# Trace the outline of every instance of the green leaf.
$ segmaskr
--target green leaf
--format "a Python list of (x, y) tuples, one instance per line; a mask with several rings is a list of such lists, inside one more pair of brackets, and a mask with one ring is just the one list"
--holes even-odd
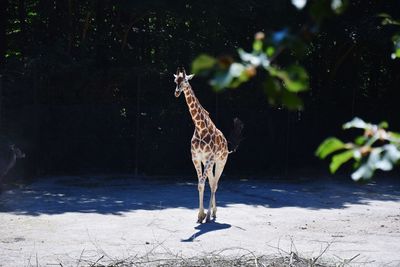
[(283, 70), (278, 69), (274, 67), (270, 67), (267, 69), (270, 73), (272, 76), (276, 76), (282, 80), (287, 90), (294, 93), (308, 90), (309, 88), (309, 79), (308, 74), (303, 67), (302, 67), (298, 65), (292, 65), (287, 68)]
[(210, 83), (216, 91), (220, 91), (228, 87), (231, 83), (234, 78), (233, 76), (228, 73), (230, 72), (219, 72), (221, 73), (217, 73), (211, 81), (210, 79)]
[(27, 13), (28, 18), (29, 17), (33, 17), (38, 15), (37, 12), (36, 12), (31, 11)]
[(245, 70), (244, 73), (243, 71), (239, 77), (234, 77), (234, 78), (231, 82), (227, 87), (232, 88), (236, 88), (238, 87), (243, 83), (247, 82), (249, 79), (249, 78), (246, 73)]
[(231, 76), (232, 78), (230, 83), (225, 86), (231, 88), (236, 88), (246, 81), (248, 81), (249, 77), (246, 72), (245, 70), (245, 66), (239, 63), (232, 63), (230, 67), (227, 75)]
[(263, 42), (260, 40), (255, 40), (253, 43), (253, 49), (255, 52), (259, 52), (261, 51), (263, 46)]
[(231, 76), (234, 77), (240, 77), (243, 73), (245, 70), (245, 66), (243, 64), (239, 63), (232, 63), (230, 66), (228, 71)]
[(290, 110), (298, 110), (303, 108), (303, 102), (300, 97), (297, 96), (296, 93), (291, 92), (286, 90), (282, 90), (282, 104)]
[(391, 161), (388, 158), (384, 157), (375, 163), (375, 167), (376, 169), (380, 169), (384, 171), (389, 171), (393, 169), (393, 165)]
[(400, 133), (394, 132), (388, 132), (391, 138), (395, 139), (394, 142), (400, 143)]
[(380, 122), (378, 126), (383, 129), (387, 129), (389, 126), (388, 122), (384, 121)]
[(357, 117), (356, 117), (351, 120), (351, 121), (346, 123), (343, 125), (343, 129), (357, 128), (364, 129), (369, 128), (370, 124), (368, 124), (364, 121), (361, 119)]
[(400, 58), (400, 48), (398, 48), (394, 51), (396, 52), (392, 54), (394, 54), (394, 58)]
[(308, 74), (304, 68), (298, 65), (293, 65), (289, 67), (286, 70), (289, 75), (289, 81), (285, 81), (286, 84), (289, 91), (296, 92), (298, 92), (308, 90), (309, 86), (309, 79)]
[(365, 136), (358, 136), (357, 138), (356, 136), (355, 143), (356, 144), (360, 146), (364, 145), (367, 141), (369, 139)]
[(192, 63), (192, 73), (197, 74), (210, 69), (213, 68), (217, 61), (215, 58), (206, 54), (200, 54)]
[(353, 154), (354, 154), (353, 150), (349, 150), (336, 155), (332, 157), (332, 160), (329, 167), (330, 167), (330, 169), (331, 173), (335, 173), (339, 167), (348, 161), (353, 158)]
[(358, 181), (362, 178), (366, 179), (370, 179), (373, 176), (374, 170), (369, 167), (369, 165), (365, 164), (364, 164), (360, 166), (351, 176), (354, 181)]
[(281, 102), (280, 101), (280, 100), (282, 92), (281, 83), (275, 79), (268, 75), (263, 85), (264, 90), (268, 98), (268, 102), (272, 105), (274, 105)]
[(400, 159), (400, 149), (394, 145), (392, 144), (388, 144), (384, 146), (383, 147), (385, 153), (384, 158), (388, 159), (389, 161), (393, 163), (397, 163)]
[(395, 25), (399, 26), (400, 25), (400, 21), (398, 20), (393, 19), (392, 16), (386, 13), (381, 13), (377, 15), (377, 16), (382, 18), (382, 25)]
[(275, 51), (275, 47), (271, 46), (268, 46), (265, 52), (266, 53), (268, 57), (272, 57), (274, 54), (276, 50)]
[(320, 144), (315, 153), (315, 155), (322, 159), (326, 158), (328, 155), (336, 151), (344, 148), (345, 146), (345, 144), (340, 140), (334, 137), (331, 137), (324, 140), (323, 143)]

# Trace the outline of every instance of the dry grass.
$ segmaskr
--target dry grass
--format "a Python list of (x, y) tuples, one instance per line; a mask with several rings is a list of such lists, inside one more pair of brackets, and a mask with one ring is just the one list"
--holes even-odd
[(185, 266), (202, 267), (224, 267), (233, 266), (256, 267), (266, 266), (275, 267), (287, 266), (290, 267), (303, 267), (313, 266), (317, 267), (334, 266), (336, 264), (319, 264), (321, 263), (310, 264), (313, 261), (301, 258), (296, 255), (284, 257), (268, 257), (266, 256), (256, 257), (246, 254), (239, 257), (232, 257), (214, 254), (198, 257), (191, 257), (187, 258), (181, 257), (170, 257), (173, 255), (159, 255), (152, 259), (143, 257), (141, 258), (137, 257), (104, 264), (99, 262), (105, 257), (98, 258), (99, 260), (91, 263), (87, 262), (85, 266), (89, 266), (98, 267), (102, 266), (113, 267), (127, 267), (136, 266), (145, 267), (149, 266), (170, 267), (181, 267)]
[[(252, 251), (239, 247), (234, 247), (203, 254), (198, 256), (186, 257), (179, 254), (175, 254), (169, 249), (163, 245), (163, 242), (155, 244), (144, 256), (135, 255), (122, 259), (116, 259), (109, 255), (96, 244), (97, 251), (82, 251), (78, 259), (74, 260), (76, 267), (155, 267), (184, 267), (188, 266), (193, 267), (229, 267), (233, 266), (254, 267), (341, 267), (350, 266), (355, 263), (357, 266), (367, 264), (372, 262), (355, 262), (354, 260), (361, 255), (357, 254), (351, 258), (347, 259), (327, 259), (323, 257), (329, 249), (332, 243), (331, 242), (322, 247), (317, 257), (308, 258), (299, 254), (293, 241), (293, 239), (288, 252), (279, 247), (279, 242), (277, 247), (271, 247), (275, 254), (267, 255), (257, 255)], [(29, 267), (37, 267), (42, 266), (38, 261), (37, 254), (35, 258), (29, 259)], [(53, 264), (45, 264), (48, 266), (57, 266), (64, 267), (63, 263), (57, 263)], [(75, 266), (69, 264), (68, 266)]]
[(325, 267), (335, 266), (336, 267), (348, 266), (359, 254), (350, 259), (341, 259), (335, 262), (323, 261), (322, 257), (329, 248), (331, 244), (329, 242), (317, 257), (311, 258), (307, 258), (303, 257), (296, 252), (293, 244), (290, 251), (288, 252), (278, 248), (278, 253), (268, 256), (264, 255), (258, 256), (252, 252), (242, 248), (231, 248), (213, 252), (199, 256), (191, 257), (186, 257), (171, 253), (167, 248), (164, 253), (155, 253), (152, 251), (143, 256), (134, 256), (129, 258), (117, 260), (112, 260), (108, 255), (101, 255), (95, 261), (79, 260), (77, 266), (106, 267), (146, 267), (150, 266), (169, 267), (182, 267), (186, 266), (201, 267), (224, 267), (233, 266), (256, 267)]

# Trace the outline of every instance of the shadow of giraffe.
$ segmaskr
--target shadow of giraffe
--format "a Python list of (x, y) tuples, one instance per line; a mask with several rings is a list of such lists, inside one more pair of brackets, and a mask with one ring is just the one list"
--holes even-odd
[(193, 229), (199, 230), (186, 239), (182, 239), (181, 242), (193, 242), (196, 238), (200, 237), (200, 236), (210, 232), (222, 230), (231, 228), (231, 225), (229, 224), (223, 223), (219, 223), (215, 221), (215, 218), (207, 223), (200, 224)]

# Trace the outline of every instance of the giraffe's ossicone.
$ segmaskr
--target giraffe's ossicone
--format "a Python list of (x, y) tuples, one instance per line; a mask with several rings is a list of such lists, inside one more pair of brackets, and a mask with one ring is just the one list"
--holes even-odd
[[(191, 140), (191, 150), (192, 160), (196, 170), (198, 178), (199, 204), (198, 223), (202, 223), (204, 219), (209, 222), (211, 217), (216, 219), (216, 200), (215, 196), (217, 189), (219, 180), (221, 176), (229, 154), (236, 150), (237, 146), (231, 151), (228, 150), (228, 143), (224, 135), (215, 125), (211, 119), (208, 112), (204, 109), (195, 95), (188, 81), (195, 75), (186, 75), (185, 70), (180, 71), (178, 67), (177, 73), (174, 76), (174, 82), (176, 83), (175, 96), (178, 98), (183, 91), (188, 108), (195, 127), (195, 131)], [(211, 193), (209, 208), (207, 214), (204, 213), (204, 208), (203, 203), (205, 182), (208, 177)], [(244, 127), (240, 120), (236, 118), (234, 131), (235, 147), (239, 144), (241, 132)], [(213, 171), (215, 165), (215, 172)]]

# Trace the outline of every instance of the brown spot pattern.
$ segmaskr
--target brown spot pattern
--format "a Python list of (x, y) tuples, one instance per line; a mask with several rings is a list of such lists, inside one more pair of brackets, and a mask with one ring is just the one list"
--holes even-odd
[(218, 136), (216, 140), (216, 144), (219, 145), (221, 144), (221, 138)]

